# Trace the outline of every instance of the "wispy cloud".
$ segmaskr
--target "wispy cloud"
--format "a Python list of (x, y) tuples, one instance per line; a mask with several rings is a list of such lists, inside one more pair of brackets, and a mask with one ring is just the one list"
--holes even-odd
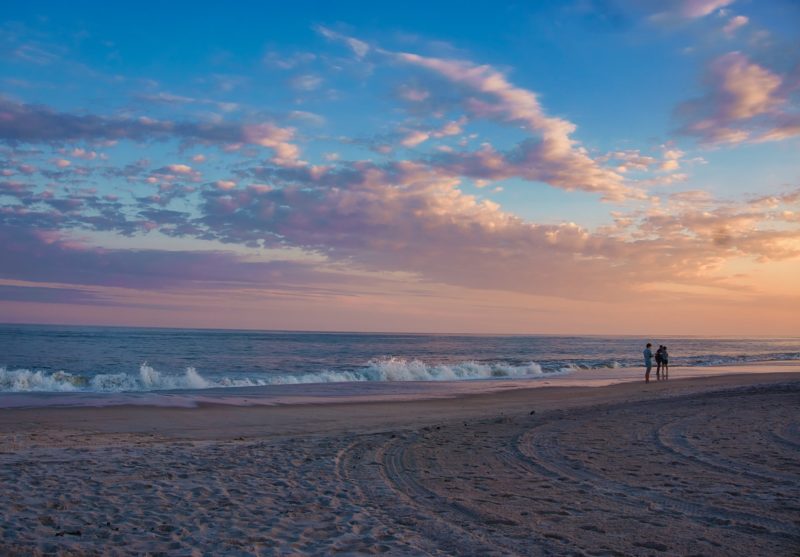
[(179, 251), (152, 249), (107, 249), (95, 247), (87, 243), (73, 240), (69, 236), (57, 231), (46, 232), (0, 225), (0, 255), (7, 264), (0, 271), (0, 278), (26, 281), (139, 289), (171, 290), (191, 286), (209, 288), (215, 287), (230, 288), (246, 286), (275, 287), (286, 287), (294, 283), (307, 284), (311, 281), (335, 280), (330, 274), (307, 262), (289, 261), (251, 262), (232, 252), (214, 251)]
[(209, 105), (225, 113), (237, 111), (240, 107), (239, 104), (234, 102), (229, 102), (178, 95), (166, 92), (160, 92), (153, 94), (141, 94), (136, 97), (149, 103), (171, 105)]
[(358, 58), (364, 58), (370, 50), (370, 46), (365, 42), (356, 38), (348, 36), (321, 25), (315, 27), (316, 31), (326, 38), (331, 40), (340, 41), (347, 45)]
[[(391, 51), (376, 47), (362, 51), (372, 51), (386, 63), (393, 63), (426, 71), (456, 87), (448, 90), (449, 103), (455, 101), (470, 118), (486, 119), (523, 128), (535, 137), (522, 142), (508, 157), (491, 149), (451, 156), (450, 168), (471, 176), (498, 178), (516, 175), (529, 180), (545, 182), (559, 188), (597, 192), (612, 200), (639, 194), (624, 182), (623, 176), (613, 170), (602, 166), (572, 136), (578, 127), (570, 121), (546, 114), (535, 92), (513, 85), (503, 73), (488, 65), (479, 65), (469, 61), (423, 56), (415, 53)], [(416, 130), (402, 139), (402, 144), (407, 147), (419, 145), (427, 139), (424, 131)], [(325, 36), (349, 44), (356, 39), (338, 33)], [(429, 101), (435, 93), (427, 90), (424, 97), (415, 92), (413, 98)]]
[(291, 87), (299, 91), (312, 91), (319, 88), (324, 80), (320, 76), (312, 74), (302, 74), (294, 77), (289, 80), (289, 83)]
[(660, 10), (651, 16), (650, 19), (657, 22), (661, 21), (692, 20), (702, 18), (714, 13), (721, 9), (733, 4), (735, 0), (669, 0), (665, 2), (660, 2)]
[(729, 36), (735, 35), (736, 31), (748, 24), (749, 20), (746, 16), (738, 15), (731, 18), (730, 19), (723, 28), (723, 32)]

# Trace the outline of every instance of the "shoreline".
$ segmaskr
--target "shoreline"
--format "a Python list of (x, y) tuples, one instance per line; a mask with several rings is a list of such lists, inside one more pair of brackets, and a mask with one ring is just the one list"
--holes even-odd
[[(462, 392), (446, 396), (355, 400), (327, 398), (320, 401), (241, 405), (204, 401), (192, 407), (130, 404), (95, 406), (45, 406), (0, 408), (0, 438), (10, 434), (36, 433), (40, 443), (49, 437), (45, 432), (50, 431), (62, 436), (71, 433), (82, 436), (125, 434), (144, 434), (153, 439), (196, 439), (219, 440), (242, 437), (255, 438), (264, 436), (334, 434), (338, 431), (369, 432), (384, 428), (412, 428), (443, 420), (479, 419), (487, 416), (572, 409), (577, 407), (638, 401), (755, 385), (800, 381), (800, 362), (787, 361), (764, 364), (702, 368), (703, 372), (645, 384), (642, 378), (611, 383), (602, 377), (593, 377), (588, 385), (585, 378), (568, 376), (556, 381), (537, 380), (529, 387), (518, 387), (487, 392)], [(692, 374), (697, 368), (682, 368)], [(592, 369), (584, 375), (598, 375)]]

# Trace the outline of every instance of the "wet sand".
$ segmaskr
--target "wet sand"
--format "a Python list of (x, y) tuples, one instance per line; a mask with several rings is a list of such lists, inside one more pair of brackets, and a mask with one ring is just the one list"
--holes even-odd
[(303, 554), (492, 555), (798, 555), (800, 533), (800, 364), (786, 364), (764, 373), (685, 378), (675, 369), (669, 382), (620, 384), (601, 387), (550, 387), (426, 401), (249, 407), (205, 406), (197, 409), (136, 407), (0, 409), (0, 555), (176, 554), (275, 555)]

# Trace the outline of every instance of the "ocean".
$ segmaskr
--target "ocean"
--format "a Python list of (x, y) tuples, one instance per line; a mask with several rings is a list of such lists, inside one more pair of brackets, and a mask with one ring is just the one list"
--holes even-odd
[[(126, 393), (157, 393), (175, 398), (177, 394), (200, 393), (207, 397), (235, 393), (315, 393), (320, 396), (333, 394), (407, 393), (413, 390), (442, 394), (463, 390), (455, 384), (479, 385), (478, 389), (504, 388), (511, 384), (567, 376), (577, 370), (605, 370), (639, 366), (645, 342), (668, 345), (671, 366), (706, 366), (759, 361), (800, 360), (800, 338), (724, 338), (597, 336), (394, 334), (138, 328), (22, 325), (0, 325), (0, 407), (40, 401), (59, 402), (135, 400), (107, 395)], [(50, 395), (44, 398), (5, 396), (37, 393)], [(57, 395), (94, 395), (66, 398)]]

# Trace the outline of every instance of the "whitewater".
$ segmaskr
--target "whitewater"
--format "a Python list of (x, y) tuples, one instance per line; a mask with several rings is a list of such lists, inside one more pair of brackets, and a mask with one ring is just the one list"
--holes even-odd
[[(409, 361), (401, 358), (388, 358), (369, 362), (362, 370), (346, 371), (328, 371), (300, 374), (274, 374), (261, 377), (220, 377), (215, 379), (203, 377), (194, 367), (188, 367), (181, 373), (163, 374), (146, 363), (140, 366), (137, 374), (117, 373), (113, 374), (81, 375), (62, 371), (50, 372), (39, 370), (0, 368), (0, 392), (142, 392), (166, 390), (196, 389), (325, 383), (423, 381), (452, 381), (512, 377), (540, 377), (544, 375), (541, 366), (532, 362), (526, 365), (482, 364), (474, 361), (453, 365), (428, 365), (418, 360)], [(550, 372), (553, 376), (559, 372)]]

